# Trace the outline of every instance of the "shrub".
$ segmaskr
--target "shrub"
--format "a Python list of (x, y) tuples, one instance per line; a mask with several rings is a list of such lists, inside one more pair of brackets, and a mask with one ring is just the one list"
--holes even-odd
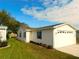
[(1, 41), (0, 39), (0, 47), (4, 47), (7, 46), (8, 42), (7, 44), (7, 41)]
[(47, 49), (48, 47), (48, 49), (52, 49), (52, 46), (48, 45)]

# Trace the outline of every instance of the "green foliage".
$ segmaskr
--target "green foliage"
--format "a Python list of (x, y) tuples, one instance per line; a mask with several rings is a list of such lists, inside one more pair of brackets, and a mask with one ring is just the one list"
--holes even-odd
[(16, 21), (16, 19), (15, 18), (10, 16), (10, 14), (6, 11), (2, 10), (1, 12), (0, 10), (0, 24), (2, 24), (8, 26), (8, 29), (14, 32), (16, 32), (20, 24), (20, 22)]

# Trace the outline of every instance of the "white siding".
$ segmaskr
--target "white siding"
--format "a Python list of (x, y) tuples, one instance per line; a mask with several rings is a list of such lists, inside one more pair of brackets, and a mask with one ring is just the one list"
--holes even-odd
[(6, 41), (7, 40), (6, 35), (7, 37), (7, 27), (5, 26), (0, 26), (0, 40), (2, 41)]
[(42, 43), (49, 45), (51, 45), (52, 47), (53, 43), (53, 34), (52, 30), (43, 30), (42, 33), (43, 33), (42, 36), (43, 36), (42, 39)]
[(31, 38), (30, 32), (26, 32), (26, 42), (29, 43), (30, 41), (30, 36)]
[(0, 35), (1, 39), (0, 37), (1, 41), (6, 41), (6, 33), (7, 35), (6, 30), (0, 30)]
[[(30, 31), (24, 30), (21, 28), (18, 30), (18, 39), (25, 41), (27, 43), (31, 42), (30, 41)], [(26, 32), (26, 37), (24, 37), (24, 32)], [(21, 32), (21, 36), (20, 38), (20, 34)]]
[(37, 31), (33, 31), (32, 33), (32, 37), (31, 41), (38, 42), (36, 43), (40, 43), (43, 42), (39, 39), (37, 39)]
[[(76, 44), (76, 31), (69, 26), (68, 25), (64, 25), (64, 26), (59, 27), (55, 29), (54, 29), (53, 33), (54, 37), (53, 38), (53, 44), (54, 42), (53, 47), (55, 48), (67, 46), (69, 45)], [(64, 33), (60, 33), (60, 31), (64, 31)], [(69, 33), (70, 32), (72, 33)]]
[(39, 43), (50, 45), (52, 46), (53, 44), (53, 39), (52, 41), (53, 37), (53, 33), (52, 30), (42, 30), (42, 39), (37, 39), (37, 31), (33, 32), (32, 33), (32, 41)]
[[(26, 39), (25, 37), (24, 39), (23, 33), (26, 32), (26, 31), (20, 28), (18, 31), (18, 39), (25, 41)], [(20, 38), (20, 34), (21, 32), (21, 36)]]

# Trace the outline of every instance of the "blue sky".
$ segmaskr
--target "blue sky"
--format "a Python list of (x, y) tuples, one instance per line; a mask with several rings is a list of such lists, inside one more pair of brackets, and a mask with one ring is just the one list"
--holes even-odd
[[(57, 23), (58, 22), (52, 21), (52, 22), (45, 19), (43, 20), (40, 19), (39, 21), (38, 18), (35, 18), (31, 15), (25, 14), (24, 15), (20, 9), (27, 6), (30, 7), (31, 7), (33, 3), (34, 6), (42, 6), (36, 2), (35, 3), (31, 2), (31, 3), (25, 1), (19, 0), (0, 0), (0, 10), (7, 10), (11, 15), (12, 16), (16, 18), (16, 20), (21, 21), (19, 22), (23, 22), (27, 24), (32, 27), (39, 27), (43, 26), (50, 25)], [(35, 0), (35, 1), (36, 1), (37, 0)]]
[(62, 23), (66, 23), (77, 26), (78, 28), (79, 26), (79, 0), (0, 0), (0, 10), (4, 10), (3, 9), (8, 11), (11, 15), (12, 16), (16, 18), (16, 20), (21, 21), (19, 22), (23, 22), (27, 24), (31, 27), (39, 27), (46, 26), (54, 24), (64, 22)]

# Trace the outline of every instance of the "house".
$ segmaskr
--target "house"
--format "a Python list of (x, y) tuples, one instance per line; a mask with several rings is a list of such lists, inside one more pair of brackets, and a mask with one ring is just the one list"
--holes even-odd
[(9, 33), (9, 38), (16, 38), (17, 36), (17, 34), (12, 32), (13, 33)]
[(7, 37), (7, 27), (5, 26), (0, 26), (0, 41), (6, 41), (7, 40), (6, 35)]
[(48, 26), (43, 27), (35, 29), (28, 28), (24, 28), (20, 27), (20, 29), (18, 31), (18, 38), (25, 41), (25, 42), (29, 43), (31, 41), (38, 43), (45, 44), (52, 47), (53, 48), (57, 48), (66, 46), (76, 44), (76, 30), (71, 26), (67, 24), (61, 23), (59, 24)]

